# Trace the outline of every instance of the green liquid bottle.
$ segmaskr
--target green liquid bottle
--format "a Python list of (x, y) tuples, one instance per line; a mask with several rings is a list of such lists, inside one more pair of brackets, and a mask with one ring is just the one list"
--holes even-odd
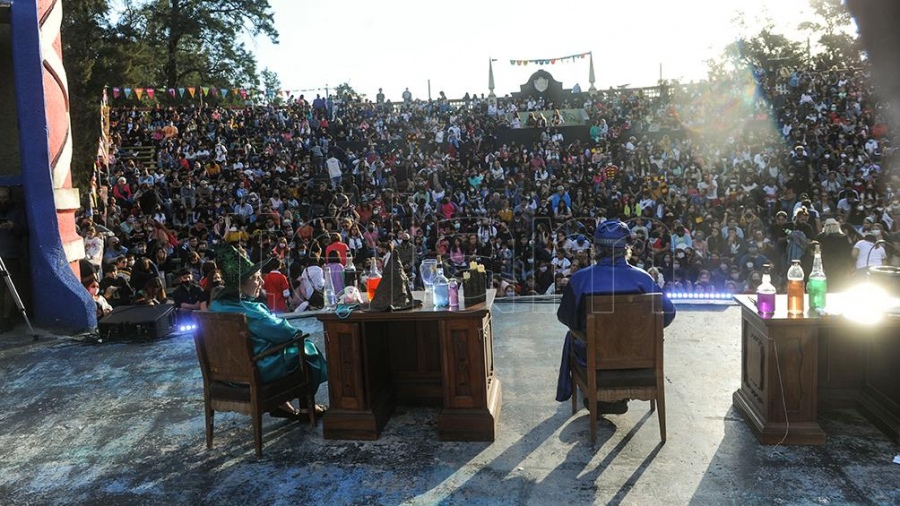
[(826, 303), (827, 285), (827, 278), (823, 268), (821, 252), (819, 243), (813, 241), (814, 249), (814, 259), (812, 268), (807, 285), (807, 292), (809, 299), (810, 309), (816, 310), (825, 308)]

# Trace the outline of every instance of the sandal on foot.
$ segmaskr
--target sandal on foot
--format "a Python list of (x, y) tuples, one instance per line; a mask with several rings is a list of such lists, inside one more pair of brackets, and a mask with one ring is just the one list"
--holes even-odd
[[(316, 404), (314, 409), (314, 413), (315, 419), (319, 419), (326, 413), (328, 408), (325, 406), (320, 404)], [(308, 416), (309, 411), (305, 408), (301, 408), (298, 413), (300, 417)]]
[(278, 408), (268, 412), (269, 415), (274, 418), (282, 418), (294, 420), (301, 420), (301, 413), (296, 410), (289, 412), (282, 408)]

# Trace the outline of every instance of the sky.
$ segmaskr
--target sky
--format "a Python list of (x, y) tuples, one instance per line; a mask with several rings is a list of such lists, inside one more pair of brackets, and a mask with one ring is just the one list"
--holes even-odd
[(415, 98), (428, 98), (429, 80), (432, 98), (442, 91), (450, 98), (460, 98), (466, 93), (488, 93), (488, 61), (494, 59), (495, 92), (499, 97), (518, 90), (537, 69), (544, 68), (568, 89), (577, 83), (588, 90), (589, 59), (551, 65), (510, 65), (510, 60), (548, 59), (591, 51), (593, 57), (597, 89), (623, 85), (634, 87), (655, 85), (661, 76), (686, 82), (706, 78), (706, 60), (717, 56), (743, 32), (734, 21), (738, 12), (744, 12), (745, 33), (755, 34), (766, 18), (773, 20), (780, 31), (798, 40), (805, 38), (795, 27), (811, 15), (807, 0), (663, 0), (574, 2), (523, 0), (459, 0), (451, 2), (336, 0), (329, 2), (304, 2), (296, 0), (270, 0), (279, 37), (277, 46), (262, 38), (250, 42), (250, 49), (256, 53), (259, 69), (268, 68), (278, 74), (283, 89), (304, 90), (315, 95), (345, 82), (372, 100), (381, 87), (388, 98), (396, 101), (407, 86)]

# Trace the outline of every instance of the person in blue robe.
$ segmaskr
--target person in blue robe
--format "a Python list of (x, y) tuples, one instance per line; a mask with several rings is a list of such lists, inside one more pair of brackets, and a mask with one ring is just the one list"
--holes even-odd
[[(575, 271), (564, 291), (557, 313), (558, 320), (570, 329), (565, 338), (558, 380), (556, 400), (561, 402), (569, 400), (573, 392), (572, 372), (568, 360), (570, 350), (574, 350), (578, 364), (587, 367), (586, 342), (574, 336), (572, 331), (583, 334), (586, 328), (586, 317), (583, 304), (586, 295), (608, 295), (654, 293), (661, 293), (660, 287), (646, 271), (632, 266), (627, 261), (632, 234), (624, 223), (616, 219), (610, 219), (599, 224), (594, 235), (595, 266)], [(598, 402), (598, 413), (619, 414), (627, 412), (627, 399), (614, 403)], [(674, 319), (676, 310), (672, 302), (664, 295), (664, 325), (668, 326)]]
[[(273, 314), (259, 296), (264, 283), (260, 273), (261, 265), (254, 265), (250, 260), (231, 245), (225, 245), (217, 251), (217, 263), (222, 273), (223, 286), (217, 287), (209, 311), (240, 313), (246, 316), (253, 346), (253, 354), (260, 354), (271, 348), (294, 339), (302, 331), (291, 325), (288, 321)], [(262, 358), (257, 364), (262, 381), (268, 383), (284, 377), (297, 370), (302, 358), (311, 372), (313, 394), (327, 378), (327, 361), (314, 343), (307, 339), (303, 343), (302, 357), (300, 346), (288, 346), (278, 353)], [(271, 416), (300, 419), (308, 406), (301, 406), (300, 410), (295, 409), (289, 402), (278, 410), (271, 412)], [(316, 416), (324, 414), (325, 406), (315, 405)]]

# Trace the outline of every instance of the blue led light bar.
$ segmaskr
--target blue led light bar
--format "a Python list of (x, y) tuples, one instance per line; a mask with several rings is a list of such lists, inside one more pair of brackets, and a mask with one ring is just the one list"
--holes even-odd
[(664, 295), (674, 302), (696, 304), (732, 304), (734, 294), (730, 292), (713, 292), (709, 293), (703, 292), (668, 292)]

